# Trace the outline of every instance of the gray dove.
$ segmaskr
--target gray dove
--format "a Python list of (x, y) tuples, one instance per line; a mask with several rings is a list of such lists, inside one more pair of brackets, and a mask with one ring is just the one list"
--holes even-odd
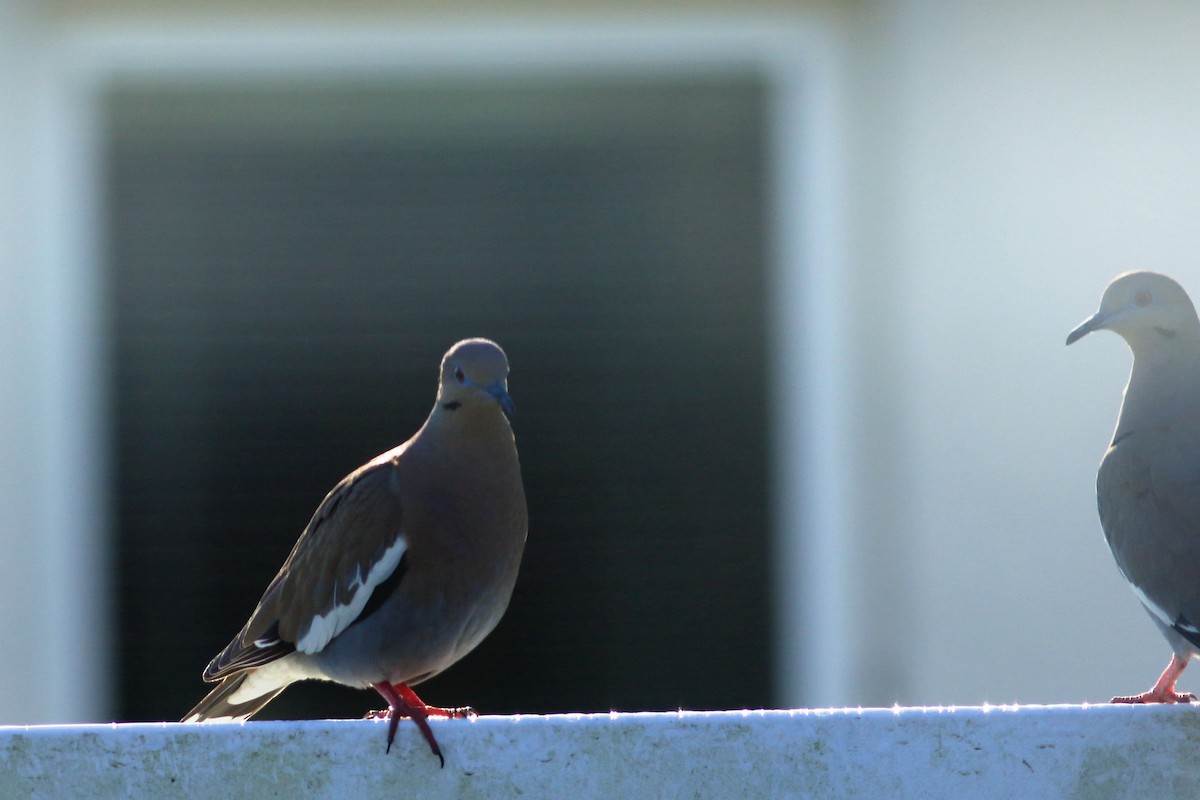
[(1177, 692), (1174, 686), (1190, 660), (1200, 653), (1200, 328), (1196, 310), (1184, 289), (1170, 277), (1147, 270), (1118, 275), (1106, 288), (1098, 311), (1068, 334), (1068, 346), (1092, 331), (1107, 329), (1121, 335), (1133, 352), (1133, 363), (1113, 438), (1100, 464), (1097, 481), (1098, 508), (1103, 530), (1119, 569), (1174, 651), (1170, 662), (1152, 688), (1139, 694), (1112, 698), (1112, 703), (1166, 703), (1195, 702), (1195, 695)]

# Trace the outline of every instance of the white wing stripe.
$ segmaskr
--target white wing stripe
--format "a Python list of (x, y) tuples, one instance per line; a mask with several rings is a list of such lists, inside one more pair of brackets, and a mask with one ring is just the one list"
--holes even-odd
[(1144, 607), (1159, 621), (1167, 628), (1174, 626), (1175, 622), (1163, 608), (1152, 601), (1145, 593), (1142, 589), (1135, 584), (1130, 583), (1130, 585)]
[(326, 614), (314, 617), (298, 638), (295, 646), (298, 651), (309, 654), (321, 651), (330, 641), (352, 623), (359, 615), (365, 606), (374, 588), (388, 578), (398, 565), (406, 549), (406, 539), (399, 535), (396, 540), (370, 569), (364, 581), (361, 575), (361, 571), (357, 571), (349, 587), (349, 603), (342, 605), (337, 605)]

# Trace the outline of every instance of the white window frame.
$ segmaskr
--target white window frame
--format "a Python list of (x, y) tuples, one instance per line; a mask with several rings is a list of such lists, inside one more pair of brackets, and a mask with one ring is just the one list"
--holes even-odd
[[(695, 15), (669, 19), (588, 15), (575, 18), (498, 18), (439, 24), (400, 17), (361, 25), (332, 18), (281, 21), (268, 19), (80, 22), (53, 29), (35, 57), (37, 90), (32, 198), (42, 352), (48, 366), (40, 387), (42, 496), (33, 497), (45, 541), (33, 566), (56, 581), (37, 609), (50, 636), (34, 691), (42, 694), (50, 720), (99, 720), (111, 716), (112, 600), (108, 468), (104, 262), (102, 179), (103, 98), (108, 89), (127, 81), (211, 84), (273, 78), (318, 84), (371, 76), (398, 79), (497, 75), (568, 81), (592, 75), (693, 74), (753, 69), (766, 79), (769, 113), (769, 295), (774, 597), (776, 621), (776, 701), (782, 705), (844, 705), (849, 694), (851, 605), (846, 595), (850, 544), (846, 376), (846, 263), (843, 224), (839, 47), (835, 24), (815, 12), (781, 15)], [(8, 676), (0, 665), (0, 685), (29, 687), (29, 675)], [(67, 471), (79, 490), (65, 500), (60, 490)], [(17, 603), (0, 585), (0, 609)]]

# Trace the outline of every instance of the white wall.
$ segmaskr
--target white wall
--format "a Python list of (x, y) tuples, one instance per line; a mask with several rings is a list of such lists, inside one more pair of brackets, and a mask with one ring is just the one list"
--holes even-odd
[[(966, 3), (892, 2), (881, 8), (881, 84), (894, 94), (876, 120), (886, 155), (882, 185), (889, 196), (882, 217), (855, 221), (888, 243), (861, 263), (863, 285), (882, 272), (886, 293), (873, 297), (891, 331), (862, 318), (862, 349), (888, 348), (897, 363), (898, 450), (882, 454), (863, 442), (862, 454), (886, 460), (900, 510), (894, 527), (876, 515), (869, 538), (902, 541), (911, 612), (896, 651), (862, 640), (862, 658), (903, 661), (902, 703), (1097, 701), (1150, 687), (1170, 652), (1118, 575), (1100, 532), (1094, 501), (1094, 473), (1112, 430), (1131, 356), (1117, 336), (1099, 335), (1065, 349), (1064, 334), (1093, 310), (1108, 279), (1125, 269), (1155, 268), (1176, 276), (1200, 300), (1200, 6), (1184, 2)], [(1180, 685), (1197, 687), (1200, 667)]]

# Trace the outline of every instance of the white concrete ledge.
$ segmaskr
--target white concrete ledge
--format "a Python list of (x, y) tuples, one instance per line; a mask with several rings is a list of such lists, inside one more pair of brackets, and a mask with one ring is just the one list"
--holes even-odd
[(990, 798), (1163, 797), (1200, 796), (1200, 708), (1193, 706), (1105, 706), (1081, 706), (658, 713), (495, 717), (431, 721), (447, 760), (442, 770), (411, 723), (402, 723), (392, 753), (384, 755), (385, 723), (374, 721), (253, 722), (245, 724), (148, 724), (0, 727), (0, 798), (118, 797), (325, 798), (603, 797)]

